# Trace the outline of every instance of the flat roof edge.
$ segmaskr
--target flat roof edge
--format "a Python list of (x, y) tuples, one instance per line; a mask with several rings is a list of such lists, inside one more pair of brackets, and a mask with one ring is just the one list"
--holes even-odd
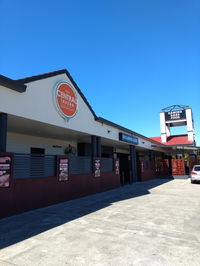
[(114, 127), (126, 132), (138, 137), (148, 140), (148, 141), (153, 143), (159, 145), (159, 147), (164, 148), (167, 146), (165, 145), (164, 145), (156, 141), (152, 140), (149, 138), (145, 136), (131, 130), (125, 127), (121, 126), (120, 125), (110, 121), (104, 118), (100, 117), (99, 116), (96, 120), (98, 121)]

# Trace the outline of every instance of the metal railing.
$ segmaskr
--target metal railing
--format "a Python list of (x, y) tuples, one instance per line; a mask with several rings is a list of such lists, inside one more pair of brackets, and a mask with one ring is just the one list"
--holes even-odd
[(113, 170), (113, 159), (111, 158), (101, 158), (101, 171), (104, 172), (112, 172)]
[[(56, 175), (56, 156), (54, 155), (32, 154), (28, 154), (16, 153), (14, 155), (14, 161), (13, 165), (14, 171), (13, 170), (14, 179), (35, 178), (48, 177)], [(92, 173), (92, 158), (83, 156), (69, 156), (69, 175), (88, 174)], [(101, 158), (101, 172), (113, 172), (113, 158)]]

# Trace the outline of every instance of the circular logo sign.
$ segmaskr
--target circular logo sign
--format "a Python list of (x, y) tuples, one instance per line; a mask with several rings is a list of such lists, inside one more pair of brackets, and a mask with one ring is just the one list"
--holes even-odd
[(54, 97), (55, 95), (55, 100), (56, 106), (61, 116), (68, 119), (74, 117), (77, 112), (78, 105), (77, 98), (76, 94), (74, 90), (71, 86), (71, 85), (65, 82), (61, 82), (57, 84), (55, 88), (55, 92)]

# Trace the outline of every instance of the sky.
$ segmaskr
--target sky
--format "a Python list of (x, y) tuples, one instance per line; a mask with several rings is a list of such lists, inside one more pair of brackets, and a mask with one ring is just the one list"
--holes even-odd
[[(175, 104), (188, 105), (192, 107), (196, 134), (197, 145), (200, 145), (200, 9), (200, 1), (194, 0), (47, 0), (0, 0), (0, 9), (1, 13), (0, 20), (0, 74), (16, 79), (62, 69), (67, 69), (91, 105), (97, 116), (100, 116), (146, 136), (160, 136), (159, 112), (164, 108)], [(171, 134), (180, 134), (187, 133), (185, 127), (174, 128)]]

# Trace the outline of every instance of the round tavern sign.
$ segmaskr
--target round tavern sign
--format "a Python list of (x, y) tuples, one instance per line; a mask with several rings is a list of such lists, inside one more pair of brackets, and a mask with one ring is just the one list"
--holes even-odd
[(65, 119), (69, 119), (76, 115), (78, 107), (78, 105), (77, 96), (75, 91), (72, 87), (71, 85), (64, 81), (63, 81), (61, 82), (60, 82), (55, 86), (54, 95), (55, 104), (58, 111), (61, 116)]

